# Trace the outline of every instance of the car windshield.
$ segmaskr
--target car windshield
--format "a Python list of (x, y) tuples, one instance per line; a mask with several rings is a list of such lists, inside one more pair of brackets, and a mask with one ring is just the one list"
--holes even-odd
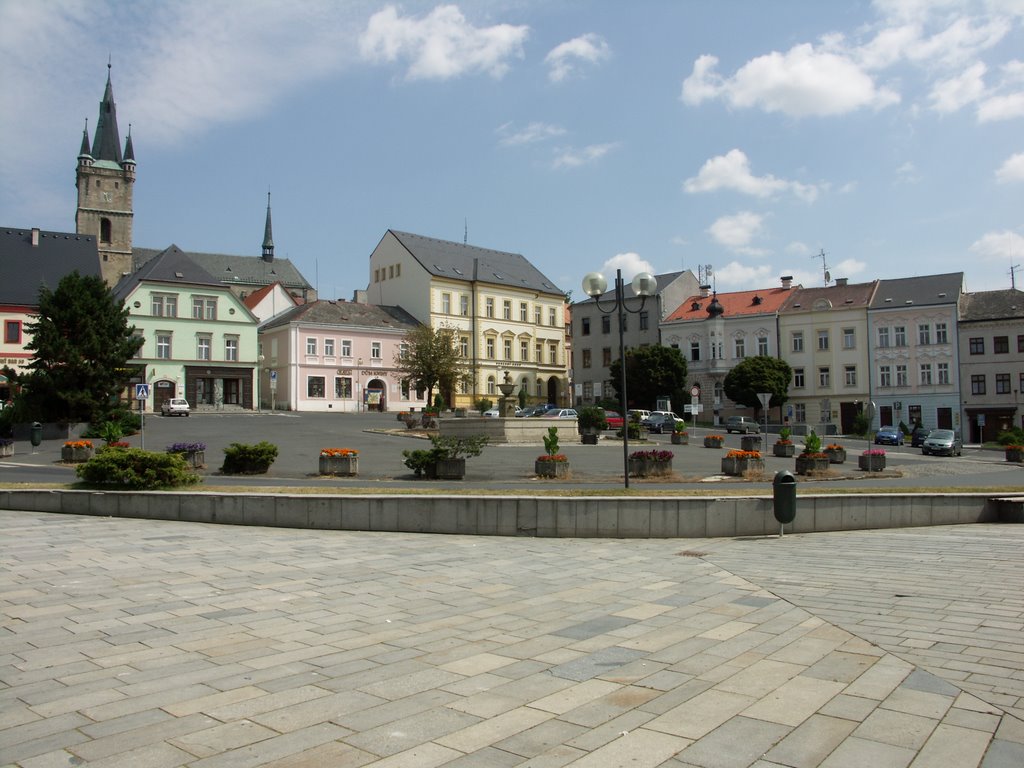
[(935, 430), (928, 436), (933, 439), (937, 439), (948, 440), (953, 438), (953, 432), (948, 430)]

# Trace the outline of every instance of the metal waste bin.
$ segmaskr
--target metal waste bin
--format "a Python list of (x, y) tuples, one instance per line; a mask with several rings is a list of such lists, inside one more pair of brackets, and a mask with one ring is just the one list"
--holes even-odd
[(42, 439), (43, 427), (41, 423), (37, 422), (32, 422), (30, 430), (30, 442), (33, 447), (37, 447), (41, 445)]
[(796, 510), (796, 481), (794, 476), (791, 472), (784, 470), (776, 473), (773, 479), (773, 509), (775, 518), (781, 525), (792, 523), (795, 518)]

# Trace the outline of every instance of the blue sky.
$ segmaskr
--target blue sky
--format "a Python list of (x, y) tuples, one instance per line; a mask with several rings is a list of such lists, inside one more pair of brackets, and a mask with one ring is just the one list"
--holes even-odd
[(1010, 266), (1024, 263), (1024, 0), (835, 2), (498, 0), (454, 3), (218, 0), (0, 0), (0, 224), (73, 231), (75, 202), (74, 169), (84, 120), (93, 130), (110, 58), (122, 142), (130, 124), (138, 163), (134, 231), (137, 246), (258, 255), (262, 239), (267, 190), (272, 192), (275, 252), (292, 260), (326, 298), (348, 298), (367, 283), (368, 256), (388, 227), (522, 254), (577, 299), (583, 274), (596, 269), (663, 272), (711, 264), (718, 291), (774, 286), (783, 274), (812, 287), (823, 283), (821, 250), (832, 275), (856, 281), (963, 270), (969, 291), (1010, 287)]

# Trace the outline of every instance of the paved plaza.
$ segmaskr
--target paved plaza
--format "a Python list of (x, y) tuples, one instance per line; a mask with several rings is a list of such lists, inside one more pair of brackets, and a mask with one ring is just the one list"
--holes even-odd
[(85, 765), (107, 768), (303, 768), (469, 766), (673, 767), (1015, 767), (1024, 765), (1024, 527), (989, 525), (710, 540), (565, 540), (313, 531), (0, 512), (4, 532), (0, 552), (0, 765), (39, 768)]

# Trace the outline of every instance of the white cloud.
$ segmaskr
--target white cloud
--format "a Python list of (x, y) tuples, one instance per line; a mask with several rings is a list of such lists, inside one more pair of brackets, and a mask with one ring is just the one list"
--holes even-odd
[(697, 176), (687, 179), (684, 183), (684, 190), (690, 194), (713, 191), (720, 189), (730, 189), (763, 198), (770, 197), (781, 192), (791, 192), (796, 196), (808, 202), (813, 202), (820, 192), (816, 186), (776, 178), (771, 175), (756, 177), (752, 175), (748, 158), (740, 149), (732, 149), (726, 155), (713, 157), (705, 162)]
[(985, 86), (983, 77), (987, 69), (984, 63), (976, 62), (958, 75), (934, 84), (929, 95), (933, 109), (941, 113), (955, 112), (965, 106), (978, 100), (985, 93)]
[(854, 277), (863, 273), (867, 268), (866, 263), (852, 258), (839, 261), (830, 271), (833, 277)]
[(877, 87), (871, 77), (848, 57), (823, 50), (816, 50), (809, 44), (799, 44), (785, 53), (773, 52), (753, 59), (739, 69), (733, 77), (724, 79), (714, 71), (718, 61), (712, 56), (702, 56), (695, 62), (693, 73), (684, 81), (682, 96), (684, 102), (694, 105), (711, 98), (721, 98), (733, 107), (744, 108), (758, 107), (768, 112), (780, 112), (795, 117), (841, 115), (863, 108), (883, 108), (899, 101), (899, 95), (887, 88)]
[(580, 149), (569, 147), (558, 150), (553, 164), (553, 168), (574, 168), (593, 163), (600, 159), (617, 147), (618, 143), (609, 143), (589, 145)]
[(897, 184), (918, 184), (921, 180), (921, 176), (913, 162), (906, 161), (895, 170)]
[(553, 82), (560, 82), (577, 72), (580, 64), (597, 64), (609, 58), (611, 54), (608, 44), (600, 35), (588, 33), (558, 45), (547, 54), (544, 61), (550, 66), (549, 79)]
[(970, 251), (983, 259), (991, 261), (1003, 261), (1009, 265), (1011, 259), (1017, 258), (1024, 254), (1024, 236), (1010, 230), (987, 233), (969, 247)]
[(811, 254), (811, 248), (805, 243), (797, 241), (793, 241), (784, 248), (786, 254), (801, 256), (805, 256)]
[(1016, 93), (988, 98), (981, 102), (978, 109), (978, 121), (982, 123), (1024, 117), (1024, 91)]
[(999, 183), (1011, 183), (1024, 181), (1024, 153), (1016, 153), (1008, 158), (1000, 167), (996, 172), (996, 178)]
[(714, 241), (733, 250), (750, 255), (763, 255), (765, 251), (750, 247), (755, 236), (761, 234), (764, 219), (762, 215), (747, 211), (743, 211), (733, 215), (720, 217), (707, 230)]
[(654, 275), (656, 271), (652, 264), (634, 252), (620, 253), (609, 259), (602, 265), (601, 272), (608, 281), (610, 290), (614, 290), (615, 269), (621, 269), (624, 281), (628, 284), (639, 272), (646, 272)]
[(514, 130), (511, 123), (506, 123), (499, 127), (496, 132), (499, 136), (499, 144), (506, 146), (514, 146), (530, 144), (544, 141), (565, 134), (565, 129), (559, 126), (540, 122), (531, 122), (526, 127), (519, 130)]
[(764, 286), (772, 280), (773, 268), (769, 265), (749, 265), (733, 261), (722, 267), (717, 267), (713, 274), (715, 290), (749, 290)]
[(469, 73), (484, 72), (496, 78), (502, 77), (509, 69), (509, 58), (523, 58), (523, 45), (529, 33), (529, 27), (504, 24), (475, 28), (455, 5), (442, 5), (435, 8), (423, 18), (401, 17), (394, 6), (389, 6), (373, 15), (359, 41), (359, 50), (364, 59), (376, 62), (394, 62), (401, 59), (410, 61), (406, 76), (409, 80), (428, 79), (446, 80)]

